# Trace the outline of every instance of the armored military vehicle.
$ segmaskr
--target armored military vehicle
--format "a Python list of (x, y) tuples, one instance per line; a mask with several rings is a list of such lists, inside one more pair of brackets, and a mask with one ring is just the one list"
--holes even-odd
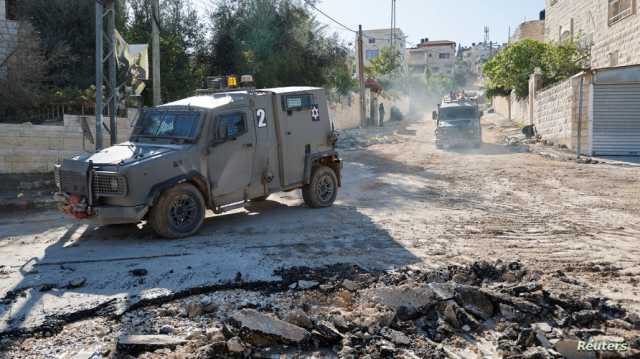
[(482, 143), (482, 130), (480, 120), (483, 114), (479, 109), (477, 102), (467, 97), (462, 97), (458, 98), (445, 98), (442, 103), (438, 105), (438, 110), (433, 112), (433, 118), (436, 122), (435, 138), (437, 148), (446, 148), (460, 146), (480, 147)]
[(258, 90), (229, 90), (209, 93), (205, 91), (199, 95), (141, 111), (129, 141), (97, 152), (80, 155), (59, 164), (55, 171), (59, 191), (56, 195), (64, 211), (79, 219), (89, 219), (100, 225), (135, 223), (146, 220), (158, 235), (168, 238), (179, 238), (192, 235), (201, 228), (207, 208), (220, 213), (244, 207), (250, 202), (263, 201), (272, 193), (302, 189), (303, 198), (308, 207), (317, 208), (332, 206), (341, 183), (341, 161), (335, 149), (336, 136), (329, 118), (326, 96), (323, 89), (310, 87), (288, 87)]

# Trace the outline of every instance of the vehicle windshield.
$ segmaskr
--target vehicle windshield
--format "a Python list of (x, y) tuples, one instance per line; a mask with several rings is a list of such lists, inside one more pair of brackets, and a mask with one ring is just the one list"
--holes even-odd
[(197, 136), (200, 125), (201, 112), (195, 111), (179, 111), (159, 110), (156, 109), (144, 111), (141, 115), (134, 129), (132, 136), (134, 140), (147, 138), (154, 139), (172, 139), (190, 141), (194, 140)]
[(451, 109), (441, 110), (440, 116), (440, 120), (449, 122), (452, 121), (458, 121), (462, 120), (464, 121), (468, 121), (476, 117), (476, 110), (473, 108), (449, 108)]

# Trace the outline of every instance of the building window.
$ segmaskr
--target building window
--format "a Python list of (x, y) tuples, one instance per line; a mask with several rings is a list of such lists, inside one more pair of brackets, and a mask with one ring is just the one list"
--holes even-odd
[(608, 5), (608, 21), (610, 26), (619, 21), (625, 18), (634, 14), (635, 4), (635, 0), (609, 0)]
[(17, 0), (6, 0), (5, 3), (5, 8), (6, 20), (15, 21), (17, 20)]
[(369, 38), (368, 41), (369, 44), (374, 44), (376, 43), (376, 39), (374, 38)]
[(450, 58), (450, 54), (448, 53), (440, 53), (439, 56), (440, 59), (448, 59)]
[(379, 55), (379, 50), (367, 50), (366, 53), (366, 58), (367, 60), (371, 60), (377, 58)]

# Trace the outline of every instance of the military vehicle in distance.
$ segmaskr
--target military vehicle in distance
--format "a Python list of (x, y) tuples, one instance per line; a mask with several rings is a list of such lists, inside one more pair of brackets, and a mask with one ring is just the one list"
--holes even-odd
[(305, 203), (312, 208), (328, 207), (334, 203), (341, 180), (341, 161), (335, 149), (336, 137), (329, 116), (325, 92), (322, 88), (302, 87), (288, 87), (259, 90), (237, 89), (210, 92), (141, 111), (129, 141), (97, 152), (80, 155), (56, 165), (55, 175), (59, 191), (56, 195), (64, 211), (79, 219), (89, 219), (100, 225), (136, 223), (146, 220), (158, 235), (168, 238), (179, 238), (193, 235), (201, 228), (207, 208), (219, 213), (245, 207), (248, 202), (264, 201), (271, 193), (301, 189)]
[(459, 146), (469, 146), (477, 148), (482, 145), (482, 130), (480, 120), (484, 113), (479, 110), (477, 102), (472, 98), (463, 95), (458, 97), (446, 97), (438, 107), (437, 111), (433, 111), (433, 118), (436, 122), (435, 138), (436, 140), (436, 147), (440, 149)]

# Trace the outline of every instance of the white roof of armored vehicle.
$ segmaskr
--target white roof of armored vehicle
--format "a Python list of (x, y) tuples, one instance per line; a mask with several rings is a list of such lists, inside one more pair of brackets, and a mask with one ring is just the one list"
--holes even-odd
[[(237, 90), (229, 89), (228, 91), (195, 96), (160, 105), (159, 107), (172, 107), (176, 106), (185, 107), (194, 107), (208, 109), (212, 109), (224, 106), (239, 100), (244, 99), (244, 95), (250, 94), (248, 90)], [(323, 89), (318, 87), (284, 87), (255, 90), (258, 92), (269, 92), (277, 94), (294, 93), (298, 92), (318, 90)]]

